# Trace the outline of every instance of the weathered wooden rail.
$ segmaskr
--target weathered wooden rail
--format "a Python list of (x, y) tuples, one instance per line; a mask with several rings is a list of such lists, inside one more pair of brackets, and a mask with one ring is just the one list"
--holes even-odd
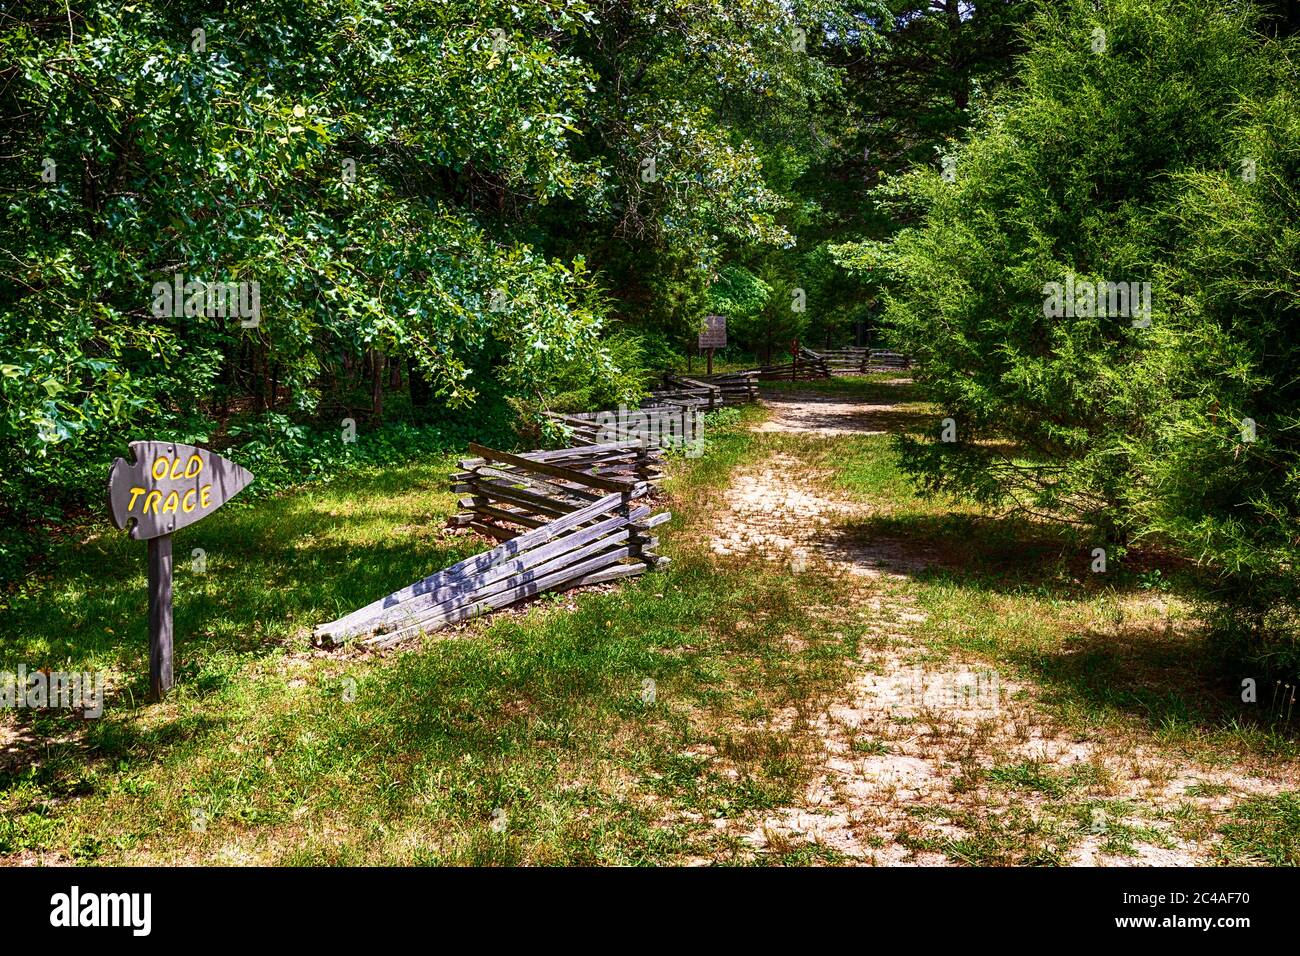
[(387, 647), (417, 633), (433, 630), (521, 601), (538, 593), (612, 581), (668, 564), (668, 559), (654, 553), (659, 540), (649, 532), (672, 516), (667, 511), (656, 514), (641, 500), (649, 494), (658, 471), (659, 449), (637, 443), (617, 443), (514, 454), (471, 444), (475, 457), (466, 459), (452, 479), (453, 490), (467, 493), (452, 523), (484, 533), (503, 543), (315, 629), (318, 641), (335, 644), (356, 638), (369, 647)]
[(867, 372), (871, 353), (869, 349), (851, 347), (839, 349), (824, 349), (819, 351), (827, 363), (833, 375), (858, 374), (863, 374)]
[(870, 351), (869, 366), (873, 368), (888, 369), (907, 369), (911, 367), (911, 361), (909, 357), (893, 351), (874, 349)]
[(723, 401), (727, 404), (733, 404), (759, 401), (758, 385), (760, 374), (758, 369), (718, 374), (699, 378), (700, 382), (715, 386), (720, 390)]
[(799, 352), (793, 357), (791, 362), (762, 367), (758, 370), (760, 381), (805, 381), (831, 378), (832, 373), (828, 364), (821, 355), (806, 348), (800, 348)]
[(666, 372), (663, 377), (663, 384), (661, 388), (650, 390), (656, 403), (676, 403), (702, 407), (709, 411), (713, 411), (722, 406), (724, 399), (722, 389), (714, 384), (710, 384), (698, 379), (678, 376)]
[(906, 356), (889, 350), (848, 347), (837, 349), (823, 349), (813, 353), (824, 360), (832, 375), (867, 374), (873, 371), (910, 368), (910, 362)]
[(702, 434), (701, 405), (671, 402), (644, 406), (638, 409), (624, 409), (591, 413), (547, 413), (547, 417), (554, 423), (565, 426), (570, 436), (569, 440), (579, 446), (606, 444), (612, 442), (638, 442), (642, 444), (688, 444)]

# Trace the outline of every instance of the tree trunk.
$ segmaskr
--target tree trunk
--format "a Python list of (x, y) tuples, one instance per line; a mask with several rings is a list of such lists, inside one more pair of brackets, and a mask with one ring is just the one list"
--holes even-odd
[(424, 373), (418, 366), (414, 357), (407, 357), (407, 379), (409, 384), (410, 398), (413, 409), (420, 410), (427, 409), (431, 403), (432, 395), (432, 389), (429, 382)]
[(265, 360), (263, 347), (260, 342), (253, 345), (251, 351), (251, 370), (252, 374), (251, 389), (255, 412), (260, 413), (265, 411)]
[(372, 415), (376, 423), (382, 419), (383, 409), (383, 372), (385, 361), (383, 353), (376, 349), (372, 351), (373, 360), (372, 383)]

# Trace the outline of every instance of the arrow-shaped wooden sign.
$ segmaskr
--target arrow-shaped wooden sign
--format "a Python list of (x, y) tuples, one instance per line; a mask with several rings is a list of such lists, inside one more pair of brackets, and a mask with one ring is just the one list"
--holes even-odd
[(109, 500), (112, 519), (119, 529), (130, 528), (131, 537), (137, 540), (156, 538), (197, 522), (232, 498), (253, 480), (252, 474), (242, 467), (208, 450), (174, 442), (139, 441), (129, 444), (135, 459), (134, 465), (121, 457), (115, 460), (109, 476)]
[(172, 532), (205, 518), (253, 481), (251, 472), (208, 450), (177, 442), (139, 441), (129, 444), (134, 462), (116, 458), (110, 471), (108, 490), (110, 513), (116, 527), (129, 530), (131, 538), (148, 541), (148, 565), (151, 692), (158, 699), (173, 685), (172, 581)]

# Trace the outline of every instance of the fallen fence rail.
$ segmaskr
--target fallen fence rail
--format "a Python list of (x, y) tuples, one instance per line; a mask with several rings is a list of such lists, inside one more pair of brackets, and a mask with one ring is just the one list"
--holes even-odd
[(468, 492), (453, 523), (492, 536), (503, 543), (315, 629), (319, 641), (335, 645), (354, 638), (371, 647), (387, 647), (417, 633), (433, 630), (521, 601), (538, 593), (612, 581), (668, 564), (668, 559), (654, 553), (659, 541), (649, 531), (671, 518), (669, 511), (652, 515), (650, 506), (636, 503), (652, 490), (651, 475), (657, 468), (658, 450), (637, 443), (617, 443), (514, 454), (471, 444), (475, 457), (461, 461), (462, 471), (452, 477), (453, 490)]

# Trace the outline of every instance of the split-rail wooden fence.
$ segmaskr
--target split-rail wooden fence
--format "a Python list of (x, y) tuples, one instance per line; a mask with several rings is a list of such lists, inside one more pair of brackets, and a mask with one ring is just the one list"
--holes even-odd
[(759, 369), (759, 378), (763, 381), (806, 381), (831, 378), (831, 371), (829, 365), (821, 355), (806, 348), (800, 348), (790, 362), (774, 365), (764, 366)]
[(907, 369), (910, 364), (906, 357), (898, 353), (886, 350), (850, 347), (849, 348), (820, 350), (819, 354), (825, 359), (833, 375), (860, 374), (889, 369)]
[(553, 422), (566, 428), (571, 442), (579, 446), (605, 444), (612, 441), (662, 445), (667, 442), (687, 444), (702, 434), (702, 408), (695, 404), (681, 404), (669, 402), (644, 406), (638, 409), (587, 413), (562, 413), (548, 412), (547, 417)]
[(867, 372), (871, 353), (869, 349), (851, 347), (839, 349), (824, 349), (819, 352), (825, 359), (833, 375), (858, 374), (863, 374)]
[(880, 369), (907, 369), (911, 367), (911, 361), (909, 357), (892, 351), (884, 350), (871, 350), (869, 360), (869, 367)]
[(669, 560), (656, 554), (658, 539), (650, 532), (671, 517), (668, 511), (656, 513), (645, 500), (659, 475), (660, 451), (637, 441), (511, 454), (472, 443), (473, 457), (461, 461), (462, 470), (453, 476), (453, 490), (465, 493), (453, 523), (495, 538), (502, 543), (316, 629), (317, 640), (335, 645), (354, 638), (371, 647), (387, 647), (413, 635), (447, 626), (515, 603), (542, 592), (608, 582), (666, 565)]
[(718, 387), (725, 404), (731, 404), (757, 402), (759, 398), (758, 385), (760, 374), (757, 369), (717, 374), (712, 376), (700, 377), (698, 381)]
[(685, 422), (684, 435), (699, 436), (699, 415), (729, 402), (757, 400), (759, 380), (814, 380), (849, 371), (853, 360), (863, 372), (872, 366), (907, 368), (905, 357), (876, 350), (838, 350), (824, 355), (802, 347), (789, 363), (712, 376), (707, 380), (665, 374), (663, 388), (652, 391), (654, 402), (632, 412), (551, 414), (551, 419), (566, 426), (576, 447), (509, 453), (471, 443), (475, 457), (464, 459), (452, 480), (452, 490), (462, 494), (453, 524), (476, 531), (501, 543), (315, 629), (320, 642), (338, 644), (355, 638), (372, 647), (388, 647), (412, 635), (446, 626), (519, 602), (538, 593), (612, 581), (666, 565), (669, 559), (657, 555), (658, 538), (650, 532), (672, 516), (667, 512), (654, 513), (645, 500), (662, 474), (662, 451), (645, 436), (672, 434), (675, 422)]
[(710, 384), (698, 379), (664, 374), (662, 387), (651, 390), (651, 394), (657, 404), (666, 402), (691, 405), (701, 407), (708, 411), (713, 411), (722, 406), (724, 402), (723, 390), (717, 385)]

